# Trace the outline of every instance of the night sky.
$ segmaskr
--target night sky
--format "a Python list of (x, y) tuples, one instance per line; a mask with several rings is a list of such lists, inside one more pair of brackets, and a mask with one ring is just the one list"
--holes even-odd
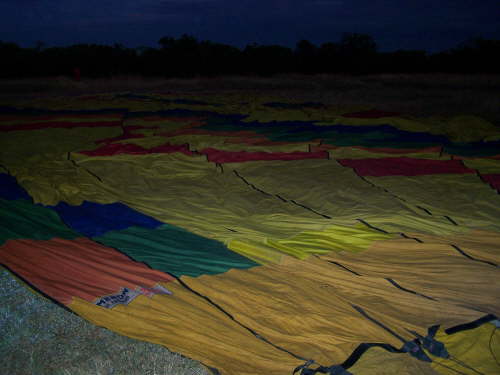
[(109, 44), (119, 43), (132, 48), (143, 46), (158, 47), (157, 41), (163, 36), (178, 37), (185, 33), (193, 36), (200, 40), (209, 40), (241, 47), (253, 42), (260, 44), (277, 44), (292, 47), (301, 39), (306, 39), (318, 45), (325, 42), (338, 42), (343, 32), (367, 33), (374, 37), (381, 51), (389, 51), (399, 49), (422, 49), (432, 53), (451, 48), (468, 39), (480, 36), (489, 39), (500, 39), (500, 0), (165, 0), (161, 1), (147, 0), (1, 0), (0, 5), (0, 41), (14, 42), (24, 47), (34, 47), (37, 41), (42, 41), (46, 47), (86, 43)]

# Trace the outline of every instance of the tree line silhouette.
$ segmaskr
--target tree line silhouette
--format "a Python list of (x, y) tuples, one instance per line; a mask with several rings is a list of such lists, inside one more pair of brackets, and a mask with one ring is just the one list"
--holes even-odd
[(375, 40), (368, 34), (344, 33), (338, 42), (327, 42), (318, 46), (307, 40), (301, 40), (292, 48), (276, 45), (260, 45), (253, 43), (241, 49), (228, 45), (205, 40), (201, 41), (192, 36), (185, 34), (178, 38), (162, 37), (158, 42), (159, 48), (142, 47), (127, 48), (120, 44), (113, 45), (79, 44), (66, 47), (55, 47), (45, 48), (43, 42), (38, 42), (34, 48), (22, 48), (14, 43), (0, 41), (0, 78), (13, 78), (72, 75), (75, 70), (84, 77), (96, 78), (123, 75), (134, 75), (172, 77), (182, 77), (234, 75), (254, 75), (269, 76), (286, 73), (316, 74), (321, 73), (371, 74), (378, 73), (422, 73), (437, 72), (474, 74), (483, 73), (500, 73), (500, 40), (477, 38), (466, 41), (451, 49), (432, 54), (422, 50), (400, 50), (392, 52), (379, 52)]

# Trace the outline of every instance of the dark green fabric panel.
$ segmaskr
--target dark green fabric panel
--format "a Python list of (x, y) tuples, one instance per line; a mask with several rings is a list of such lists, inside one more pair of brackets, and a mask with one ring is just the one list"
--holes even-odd
[(199, 129), (216, 131), (239, 131), (243, 130), (252, 131), (263, 136), (272, 141), (289, 142), (307, 142), (320, 138), (324, 143), (339, 146), (393, 147), (407, 148), (405, 147), (419, 148), (450, 143), (446, 137), (422, 132), (411, 132), (402, 130), (390, 125), (358, 126), (344, 125), (320, 126), (311, 122), (297, 121), (284, 121), (263, 123), (255, 122), (231, 122), (215, 124), (210, 121)]
[(444, 147), (444, 151), (451, 154), (472, 157), (486, 157), (498, 155), (500, 154), (500, 141), (493, 141), (491, 142), (484, 142), (462, 143), (456, 143), (447, 145)]
[(126, 254), (136, 261), (144, 262), (152, 268), (167, 272), (179, 277), (185, 275), (196, 277), (205, 274), (216, 274), (225, 272), (233, 268), (244, 269), (259, 265), (251, 260), (231, 251), (221, 242), (199, 236), (177, 227), (167, 224), (155, 229), (139, 227), (131, 227), (124, 230), (108, 232), (104, 235), (92, 238), (97, 242), (117, 249)]
[(67, 227), (53, 210), (33, 203), (27, 200), (21, 199), (9, 201), (9, 200), (0, 199), (0, 245), (11, 239), (32, 239), (47, 240), (55, 237), (67, 239), (73, 239), (82, 236)]

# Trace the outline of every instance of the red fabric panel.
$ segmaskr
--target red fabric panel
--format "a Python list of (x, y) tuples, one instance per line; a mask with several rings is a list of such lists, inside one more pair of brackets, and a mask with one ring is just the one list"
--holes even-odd
[(407, 176), (412, 176), (436, 174), (466, 174), (475, 173), (474, 169), (466, 168), (460, 160), (441, 160), (419, 159), (400, 157), (394, 158), (382, 158), (360, 159), (339, 159), (338, 161), (341, 165), (355, 169), (356, 173), (361, 176), (392, 176), (396, 175)]
[(90, 156), (110, 156), (120, 154), (134, 154), (138, 155), (142, 154), (161, 153), (168, 153), (181, 152), (187, 155), (193, 155), (193, 152), (190, 151), (187, 144), (181, 145), (171, 145), (168, 143), (150, 149), (146, 149), (138, 145), (132, 144), (126, 144), (117, 143), (113, 144), (107, 144), (95, 150), (78, 151), (82, 154)]
[(149, 126), (137, 125), (131, 125), (129, 126), (125, 126), (124, 128), (124, 132), (128, 134), (131, 133), (132, 130), (145, 129), (157, 129), (160, 127), (153, 125)]
[(245, 130), (237, 131), (220, 131), (200, 129), (190, 128), (183, 128), (171, 132), (157, 133), (159, 135), (169, 137), (177, 136), (182, 135), (212, 135), (216, 136), (237, 137), (253, 137), (258, 135), (257, 133), (250, 131), (243, 131)]
[(135, 138), (145, 138), (144, 134), (133, 134), (132, 132), (133, 130), (142, 129), (155, 129), (159, 127), (155, 126), (144, 126), (137, 125), (133, 126), (129, 126), (123, 127), (123, 134), (119, 136), (102, 139), (95, 142), (96, 144), (103, 143), (110, 143), (116, 141)]
[(151, 116), (140, 117), (140, 121), (165, 121), (179, 123), (186, 123), (186, 127), (196, 127), (201, 126), (205, 124), (205, 117), (178, 117), (162, 116), (155, 115)]
[(51, 128), (67, 128), (90, 127), (117, 127), (122, 125), (121, 121), (84, 121), (80, 122), (62, 121), (52, 121), (50, 122), (44, 122), (28, 124), (8, 125), (0, 126), (0, 131), (7, 132), (11, 131), (30, 130), (42, 129)]
[(103, 143), (111, 143), (116, 141), (129, 139), (138, 138), (142, 138), (146, 137), (142, 134), (132, 134), (128, 132), (125, 132), (125, 133), (119, 136), (102, 139), (95, 141), (96, 144)]
[(0, 247), (0, 262), (41, 291), (49, 296), (66, 305), (70, 303), (73, 297), (79, 297), (93, 303), (97, 298), (120, 291), (123, 286), (134, 290), (138, 287), (152, 288), (159, 282), (168, 282), (174, 280), (172, 276), (157, 270), (151, 269), (142, 263), (136, 262), (114, 249), (103, 246), (85, 238), (70, 240), (56, 238), (46, 241), (26, 239), (20, 240), (10, 240)]
[(150, 153), (168, 153), (179, 152), (183, 153), (187, 155), (194, 155), (192, 154), (194, 153), (189, 150), (189, 146), (188, 144), (176, 145), (172, 145), (168, 143), (162, 145), (154, 147), (149, 150)]
[(117, 120), (121, 119), (123, 115), (118, 113), (107, 114), (97, 113), (63, 114), (60, 113), (56, 114), (36, 115), (10, 114), (0, 115), (0, 121), (9, 121), (16, 120), (14, 121), (23, 120), (27, 124), (33, 123), (46, 122), (51, 121), (56, 122), (63, 118), (70, 118), (76, 120), (82, 120), (86, 119), (95, 120), (98, 118), (103, 121), (108, 120)]
[[(267, 145), (270, 141), (266, 138), (263, 137), (251, 136), (235, 137), (229, 136), (224, 142), (224, 143), (231, 144), (237, 144), (258, 145)], [(275, 142), (277, 143), (272, 143), (275, 144), (288, 144), (288, 142)]]
[(94, 150), (80, 151), (80, 153), (90, 156), (110, 156), (118, 154), (147, 154), (148, 150), (140, 146), (133, 144), (123, 144), (118, 143), (114, 144), (107, 144), (99, 148)]
[[(309, 146), (311, 142), (319, 143), (321, 140), (312, 140), (308, 142), (299, 142), (277, 141), (271, 141), (264, 137), (259, 137), (251, 137), (249, 138), (245, 137), (237, 138), (231, 137), (225, 140), (224, 143), (231, 144), (242, 144), (262, 146), (268, 146), (291, 145), (299, 145), (301, 146), (307, 143)], [(323, 151), (326, 149), (318, 149), (314, 151)]]
[(490, 184), (493, 188), (499, 190), (500, 192), (500, 174), (481, 174), (481, 178), (486, 182)]
[(412, 148), (406, 149), (392, 148), (375, 148), (363, 147), (359, 146), (354, 148), (360, 149), (368, 151), (375, 153), (401, 154), (414, 153), (435, 153), (439, 154), (442, 150), (442, 146), (438, 146), (423, 148)]
[(291, 160), (316, 159), (328, 159), (329, 155), (328, 152), (322, 151), (313, 153), (307, 152), (294, 152), (286, 153), (282, 152), (270, 153), (266, 152), (224, 151), (211, 148), (206, 148), (199, 152), (206, 155), (207, 155), (208, 160), (212, 162), (219, 163), (244, 162), (249, 161), (274, 160), (280, 160), (284, 161)]
[[(450, 156), (454, 159), (464, 160), (471, 159), (475, 159), (478, 157), (471, 156), (473, 157), (468, 156), (452, 155)], [(483, 159), (489, 159), (500, 160), (500, 154), (496, 155), (484, 157), (480, 157)]]
[(400, 116), (400, 113), (396, 112), (383, 111), (374, 109), (363, 111), (343, 114), (342, 116), (348, 118), (376, 118), (389, 117)]
[(341, 146), (335, 146), (327, 144), (321, 144), (319, 145), (311, 145), (311, 151), (328, 150), (340, 149), (344, 148), (347, 149), (351, 148), (356, 149), (368, 151), (374, 153), (398, 154), (421, 153), (432, 153), (441, 154), (441, 146), (436, 146), (424, 148), (377, 148), (357, 146), (352, 146), (347, 147)]

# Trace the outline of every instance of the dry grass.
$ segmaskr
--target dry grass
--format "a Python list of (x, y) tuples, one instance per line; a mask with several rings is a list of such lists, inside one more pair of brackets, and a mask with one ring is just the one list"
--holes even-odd
[(208, 375), (207, 371), (198, 363), (171, 352), (161, 346), (132, 339), (93, 325), (41, 296), (33, 293), (24, 287), (5, 270), (0, 265), (0, 373), (8, 375), (173, 375)]

